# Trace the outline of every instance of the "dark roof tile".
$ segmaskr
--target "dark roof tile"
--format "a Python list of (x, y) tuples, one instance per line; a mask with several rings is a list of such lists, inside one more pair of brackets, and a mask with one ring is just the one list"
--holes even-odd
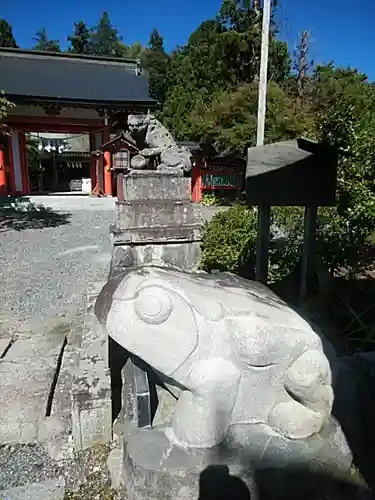
[(51, 54), (12, 50), (0, 50), (0, 87), (5, 93), (16, 101), (27, 98), (35, 100), (41, 98), (46, 101), (58, 101), (109, 104), (143, 103), (152, 105), (156, 102), (149, 97), (148, 88), (148, 78), (144, 75), (136, 75), (137, 62), (121, 61), (117, 59), (85, 58)]

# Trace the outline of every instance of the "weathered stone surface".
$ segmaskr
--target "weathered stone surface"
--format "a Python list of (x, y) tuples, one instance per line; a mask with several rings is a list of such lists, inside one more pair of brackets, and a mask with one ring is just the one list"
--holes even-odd
[[(56, 371), (57, 362), (66, 336), (52, 333), (48, 335), (34, 335), (29, 338), (22, 338), (16, 341), (6, 355), (0, 362), (1, 397), (0, 440), (1, 444), (16, 442), (26, 443), (34, 442), (37, 438), (39, 423), (44, 420), (52, 382)], [(32, 366), (29, 364), (32, 359)]]
[(189, 171), (191, 170), (191, 155), (184, 147), (178, 146), (173, 148), (169, 148), (163, 151), (161, 155), (161, 166), (165, 168), (181, 168), (182, 170)]
[[(101, 293), (108, 294), (105, 312), (96, 307), (95, 311), (111, 337), (128, 351), (142, 360), (160, 376), (162, 381), (183, 389), (174, 410), (171, 427), (167, 432), (170, 442), (186, 448), (210, 448), (229, 441), (231, 449), (254, 449), (255, 458), (264, 455), (267, 447), (271, 448), (273, 457), (276, 449), (291, 462), (316, 460), (326, 462), (330, 460), (328, 448), (344, 469), (350, 466), (351, 456), (343, 435), (337, 441), (337, 430), (331, 427), (330, 419), (333, 397), (330, 366), (323, 350), (322, 340), (309, 324), (268, 289), (262, 285), (227, 274), (190, 274), (153, 267), (145, 267), (129, 272), (112, 284), (108, 283)], [(331, 438), (340, 445), (332, 446)], [(105, 290), (111, 287), (110, 294)]]
[(54, 479), (36, 483), (32, 483), (27, 485), (0, 491), (0, 496), (1, 500), (39, 500), (43, 499), (47, 500), (63, 500), (65, 492), (64, 481), (59, 479)]
[(196, 223), (196, 214), (192, 209), (190, 201), (186, 202), (171, 200), (167, 200), (159, 203), (155, 202), (144, 201), (130, 204), (126, 203), (117, 203), (117, 227), (122, 229), (131, 228), (152, 228), (155, 226), (186, 225), (191, 225)]
[(108, 456), (107, 462), (107, 466), (109, 470), (111, 478), (111, 484), (113, 488), (117, 490), (121, 488), (125, 483), (123, 472), (124, 455), (124, 451), (122, 443), (119, 447), (112, 449)]
[(37, 437), (37, 441), (42, 444), (44, 448), (52, 458), (58, 461), (62, 461), (66, 458), (71, 458), (73, 450), (70, 443), (71, 427), (71, 415), (63, 414), (58, 415), (53, 415), (46, 417), (43, 421), (39, 422)]
[(190, 179), (186, 179), (179, 175), (168, 172), (164, 173), (154, 172), (143, 172), (135, 171), (124, 177), (124, 185), (125, 201), (116, 203), (116, 218), (115, 225), (112, 229), (114, 245), (135, 244), (153, 244), (183, 242), (200, 241), (203, 224), (202, 213), (190, 202)]
[[(129, 115), (128, 120), (129, 131), (136, 143), (138, 148), (140, 149), (139, 154), (151, 162), (155, 163), (156, 158), (160, 158), (161, 164), (155, 167), (159, 168), (174, 169), (187, 171), (191, 170), (191, 155), (185, 148), (178, 146), (169, 131), (151, 114), (143, 115)], [(138, 160), (134, 166), (132, 162), (132, 168), (139, 167)]]
[[(322, 473), (319, 467), (311, 462), (301, 460), (301, 454), (298, 448), (303, 443), (295, 443), (286, 448), (281, 448), (279, 443), (268, 443), (263, 432), (258, 433), (259, 441), (255, 438), (254, 448), (230, 450), (224, 446), (208, 449), (185, 450), (170, 443), (162, 430), (150, 430), (144, 429), (133, 433), (125, 439), (123, 479), (127, 485), (128, 497), (132, 500), (171, 500), (175, 498), (190, 500), (213, 498), (235, 498), (239, 500), (262, 500), (266, 498), (270, 500), (293, 499), (303, 500), (308, 499), (333, 498), (357, 499), (366, 497), (359, 496), (357, 487), (347, 485), (347, 490), (343, 488), (344, 483), (333, 477), (328, 482), (329, 468), (324, 464)], [(255, 453), (260, 453), (263, 448), (264, 454), (261, 461), (263, 465), (254, 462)], [(289, 466), (292, 453), (298, 461), (295, 468)], [(310, 455), (314, 456), (315, 443), (309, 442)], [(293, 453), (293, 445), (297, 447)]]
[(158, 403), (155, 415), (152, 423), (154, 427), (170, 427), (172, 424), (172, 420), (178, 399), (180, 395), (181, 391), (174, 387), (167, 387), (165, 388), (157, 386), (157, 391)]
[(102, 285), (100, 284), (87, 293), (84, 322), (82, 327), (81, 336), (77, 335), (76, 341), (79, 345), (79, 358), (76, 366), (72, 374), (71, 386), (72, 432), (74, 448), (78, 451), (100, 444), (106, 444), (110, 442), (112, 434), (111, 390), (110, 375), (108, 363), (108, 336), (94, 315), (92, 307)]
[(133, 156), (131, 160), (131, 164), (132, 168), (137, 169), (137, 170), (140, 169), (146, 168), (148, 163), (147, 159), (144, 156), (136, 154), (138, 155)]
[(173, 172), (141, 171), (137, 170), (131, 172), (124, 177), (124, 190), (126, 202), (140, 202), (148, 200), (162, 200), (189, 201), (191, 198), (191, 180)]
[(126, 272), (129, 268), (136, 267), (140, 265), (149, 265), (153, 264), (161, 266), (176, 267), (186, 271), (194, 270), (198, 265), (200, 253), (200, 242), (182, 243), (173, 243), (154, 245), (150, 244), (146, 245), (133, 246), (127, 245), (114, 247), (111, 264), (111, 272), (110, 277), (113, 277), (123, 272)]
[(190, 200), (191, 196), (191, 181), (174, 172), (134, 171), (124, 177), (124, 185), (125, 201), (116, 203), (116, 224), (111, 228), (114, 247), (112, 257), (110, 276), (115, 276), (131, 267), (147, 264), (153, 264), (176, 267), (186, 270), (193, 270), (197, 267), (200, 256), (200, 244), (204, 222), (200, 207), (195, 206)]
[(199, 241), (201, 237), (201, 224), (193, 225), (180, 226), (148, 227), (130, 228), (126, 230), (116, 231), (115, 230), (113, 242), (116, 246), (121, 245), (141, 245), (167, 243), (175, 244), (180, 242), (187, 243), (194, 241)]

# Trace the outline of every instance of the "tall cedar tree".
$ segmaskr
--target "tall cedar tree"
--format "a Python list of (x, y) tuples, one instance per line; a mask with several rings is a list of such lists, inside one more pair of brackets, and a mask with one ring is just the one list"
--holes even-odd
[(150, 82), (149, 86), (150, 96), (161, 104), (163, 104), (165, 100), (166, 90), (166, 77), (169, 58), (164, 49), (163, 37), (160, 34), (157, 29), (154, 29), (150, 36), (148, 48), (144, 53), (142, 60), (143, 64), (149, 72)]
[(61, 52), (59, 41), (57, 40), (49, 40), (46, 29), (43, 27), (37, 31), (36, 35), (33, 40), (36, 42), (32, 49), (37, 50), (51, 52)]
[(91, 37), (91, 33), (87, 26), (83, 21), (79, 21), (74, 24), (74, 31), (72, 35), (68, 36), (68, 40), (70, 43), (69, 51), (74, 53), (81, 54), (92, 54)]
[(118, 33), (118, 31), (112, 24), (110, 20), (108, 12), (103, 12), (98, 24), (93, 31), (91, 40), (92, 46), (92, 52), (96, 55), (100, 56), (121, 57), (124, 53), (124, 47), (121, 42), (121, 38)]
[(12, 29), (11, 25), (5, 20), (4, 19), (0, 19), (0, 47), (3, 47), (18, 48)]

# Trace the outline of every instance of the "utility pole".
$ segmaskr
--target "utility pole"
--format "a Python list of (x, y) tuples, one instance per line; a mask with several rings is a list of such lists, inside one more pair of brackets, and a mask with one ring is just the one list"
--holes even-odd
[(267, 89), (268, 62), (269, 42), (270, 17), (271, 11), (271, 0), (264, 0), (263, 12), (262, 29), (261, 57), (260, 68), (259, 83), (258, 106), (257, 138), (257, 146), (262, 146), (264, 143), (265, 117), (266, 111)]
[[(269, 44), (269, 37), (271, 10), (271, 0), (264, 0), (263, 10), (262, 29), (261, 58), (259, 80), (258, 108), (257, 131), (257, 146), (264, 146), (265, 119), (266, 112), (267, 90), (268, 58)], [(270, 205), (258, 206), (258, 229), (256, 253), (256, 280), (266, 283), (268, 275), (268, 264), (270, 233)]]

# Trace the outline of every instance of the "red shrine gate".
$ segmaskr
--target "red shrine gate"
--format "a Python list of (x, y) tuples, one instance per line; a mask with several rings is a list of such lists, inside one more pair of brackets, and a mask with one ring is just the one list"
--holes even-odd
[[(5, 166), (2, 180), (0, 170), (0, 186), (5, 185), (8, 194), (13, 194), (25, 195), (30, 194), (30, 189), (27, 154), (26, 134), (30, 132), (34, 133), (39, 132), (79, 134), (89, 133), (90, 137), (90, 151), (94, 150), (104, 142), (106, 133), (99, 121), (92, 120), (85, 123), (80, 120), (79, 121), (58, 119), (54, 120), (50, 118), (38, 120), (30, 119), (32, 117), (22, 117), (21, 121), (18, 117), (11, 116), (8, 120), (9, 134), (3, 138), (3, 143), (0, 147), (0, 163)], [(111, 172), (112, 160), (109, 154), (104, 164), (103, 190), (106, 195), (112, 195), (112, 176)], [(93, 188), (96, 184), (96, 173), (94, 161), (92, 159), (91, 176), (91, 181)]]
[[(148, 95), (148, 81), (142, 73), (136, 60), (84, 56), (61, 53), (40, 52), (16, 49), (0, 48), (0, 85), (9, 100), (16, 104), (15, 108), (10, 110), (6, 123), (9, 134), (0, 136), (0, 195), (13, 194), (26, 195), (30, 193), (26, 137), (27, 132), (40, 132), (78, 134), (89, 133), (91, 151), (97, 150), (102, 144), (109, 141), (112, 125), (119, 120), (123, 122), (129, 113), (145, 112), (156, 104)], [(91, 178), (94, 194), (112, 195), (112, 152), (105, 152), (99, 179), (96, 172), (95, 159), (92, 159)]]

